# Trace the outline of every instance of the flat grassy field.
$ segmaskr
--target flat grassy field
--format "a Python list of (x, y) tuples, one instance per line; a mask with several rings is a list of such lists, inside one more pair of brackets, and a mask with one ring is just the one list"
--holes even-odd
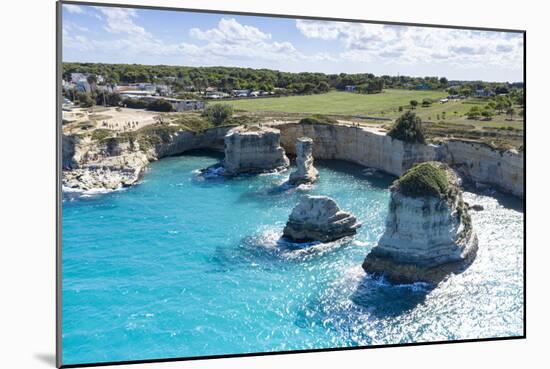
[(425, 98), (439, 99), (445, 97), (447, 94), (441, 91), (421, 91), (397, 90), (387, 89), (382, 93), (369, 95), (334, 91), (323, 94), (274, 98), (244, 99), (240, 100), (228, 101), (233, 105), (235, 109), (253, 112), (261, 111), (272, 112), (297, 113), (323, 114), (334, 115), (372, 115), (387, 111), (394, 110), (403, 105), (409, 105), (409, 102), (414, 99), (420, 102)]
[[(483, 108), (487, 102), (486, 100), (472, 98), (467, 100), (451, 101), (440, 104), (439, 99), (446, 97), (447, 93), (443, 91), (424, 91), (388, 89), (382, 93), (369, 95), (334, 91), (324, 94), (300, 96), (292, 96), (276, 98), (247, 99), (228, 101), (237, 110), (256, 113), (263, 112), (275, 113), (322, 114), (349, 117), (358, 116), (380, 118), (395, 119), (408, 109), (411, 100), (417, 100), (419, 104), (415, 111), (425, 122), (438, 122), (468, 124), (480, 129), (484, 127), (497, 128), (512, 127), (518, 129), (523, 129), (523, 119), (517, 116), (511, 121), (505, 114), (495, 115), (490, 121), (482, 120), (470, 120), (465, 116), (471, 107), (477, 105)], [(422, 107), (421, 103), (424, 98), (429, 98), (435, 101), (430, 107)], [(403, 106), (403, 111), (399, 111), (399, 106)]]

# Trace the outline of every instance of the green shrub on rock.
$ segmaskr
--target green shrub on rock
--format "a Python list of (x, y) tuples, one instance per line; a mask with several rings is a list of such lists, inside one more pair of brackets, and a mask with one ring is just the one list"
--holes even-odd
[(401, 193), (406, 196), (413, 197), (433, 196), (435, 197), (442, 198), (446, 197), (449, 191), (449, 181), (447, 176), (447, 172), (440, 164), (432, 162), (424, 162), (426, 163), (417, 164), (406, 172), (397, 180), (393, 184), (392, 189)]

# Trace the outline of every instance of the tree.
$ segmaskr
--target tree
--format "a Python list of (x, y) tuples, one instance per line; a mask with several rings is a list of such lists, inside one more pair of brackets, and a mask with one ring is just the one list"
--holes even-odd
[(479, 118), (481, 114), (481, 108), (480, 110), (479, 106), (474, 106), (473, 105), (467, 114), (468, 119), (472, 119), (475, 120), (479, 119)]
[(433, 101), (431, 100), (433, 99), (425, 98), (424, 98), (422, 102), (422, 107), (429, 107), (431, 106)]
[(449, 94), (450, 95), (458, 95), (458, 91), (455, 87), (451, 87), (447, 90)]
[(410, 105), (412, 109), (416, 109), (417, 105), (418, 105), (418, 101), (416, 100), (411, 100), (410, 103)]
[(169, 112), (173, 111), (173, 107), (171, 103), (163, 99), (159, 99), (151, 102), (147, 105), (147, 109), (149, 110), (163, 112)]
[(512, 106), (512, 102), (511, 101), (508, 97), (504, 96), (498, 96), (498, 97), (496, 100), (496, 105), (495, 107), (499, 114), (506, 110)]
[(144, 109), (146, 108), (148, 104), (144, 101), (140, 99), (130, 98), (128, 98), (123, 100), (123, 105), (129, 108), (140, 109)]
[(96, 89), (97, 87), (97, 76), (95, 75), (90, 75), (86, 78), (88, 83), (89, 84), (92, 91)]
[(491, 120), (494, 114), (492, 110), (488, 109), (483, 109), (485, 110), (481, 111), (481, 116), (483, 116), (485, 120)]
[(514, 108), (512, 107), (511, 107), (507, 109), (506, 113), (510, 118), (508, 119), (513, 120), (513, 116), (514, 116), (516, 112)]
[(317, 91), (322, 93), (327, 92), (329, 91), (330, 87), (328, 83), (323, 81), (321, 81), (317, 86)]
[(96, 104), (99, 105), (116, 106), (120, 105), (122, 99), (120, 94), (115, 92), (108, 93), (104, 91), (101, 91), (97, 94), (96, 99)]
[(94, 100), (89, 93), (79, 93), (78, 96), (79, 106), (85, 108), (91, 107), (95, 104)]
[(224, 104), (218, 103), (220, 104), (215, 104), (209, 105), (205, 108), (202, 115), (206, 117), (216, 126), (222, 125), (226, 120), (232, 116), (233, 112), (233, 107), (228, 104)]
[(398, 118), (392, 127), (387, 134), (394, 139), (396, 139), (411, 143), (425, 143), (425, 137), (421, 119), (414, 112), (408, 111)]

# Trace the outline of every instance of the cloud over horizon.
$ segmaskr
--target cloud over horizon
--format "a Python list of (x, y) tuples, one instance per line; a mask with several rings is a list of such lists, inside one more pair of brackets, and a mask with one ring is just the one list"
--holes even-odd
[(184, 27), (165, 24), (162, 17), (165, 12), (112, 7), (64, 5), (63, 40), (64, 51), (83, 61), (111, 61), (148, 64), (146, 63), (193, 65), (224, 65), (276, 69), (294, 71), (320, 71), (330, 73), (371, 72), (377, 74), (394, 74), (402, 71), (411, 75), (473, 76), (468, 79), (482, 79), (488, 71), (501, 80), (509, 80), (510, 76), (523, 76), (523, 35), (514, 33), (358, 23), (330, 21), (279, 19), (209, 14), (199, 15), (206, 21)]

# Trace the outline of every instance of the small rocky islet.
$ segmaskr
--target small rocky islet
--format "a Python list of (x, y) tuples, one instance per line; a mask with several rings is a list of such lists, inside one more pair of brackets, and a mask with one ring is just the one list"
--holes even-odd
[(317, 170), (313, 165), (314, 160), (313, 155), (313, 140), (308, 137), (301, 137), (297, 139), (296, 146), (296, 171), (292, 172), (289, 177), (288, 183), (292, 185), (311, 184), (315, 182), (319, 179), (319, 174)]
[(355, 235), (358, 229), (361, 225), (353, 215), (340, 209), (337, 203), (332, 198), (325, 196), (317, 196), (305, 195), (293, 209), (285, 226), (283, 232), (283, 236), (294, 242), (308, 242), (313, 241), (328, 242), (335, 241), (344, 237)]
[(366, 257), (362, 266), (367, 273), (382, 275), (392, 282), (399, 283), (423, 282), (437, 284), (450, 274), (460, 272), (472, 262), (476, 255), (478, 247), (478, 241), (468, 211), (468, 205), (463, 201), (459, 178), (453, 170), (445, 164), (436, 162), (427, 162), (416, 165), (392, 184), (388, 216), (384, 233), (378, 243)]

